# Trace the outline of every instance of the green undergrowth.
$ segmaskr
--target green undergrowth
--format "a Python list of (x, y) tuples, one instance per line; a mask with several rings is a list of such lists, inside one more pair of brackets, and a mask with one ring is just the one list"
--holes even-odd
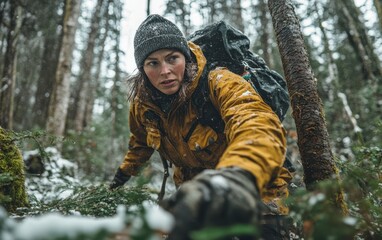
[[(341, 182), (339, 184), (334, 181), (324, 181), (317, 184), (315, 190), (308, 192), (304, 188), (294, 192), (287, 201), (291, 209), (291, 215), (300, 226), (305, 239), (382, 239), (382, 148), (376, 147), (362, 147), (355, 150), (356, 156), (354, 160), (348, 161), (338, 161), (338, 166), (340, 170)], [(347, 206), (349, 210), (349, 214), (344, 216), (329, 199), (333, 199), (333, 193), (337, 193), (340, 187), (343, 190)]]
[(29, 208), (19, 208), (17, 214), (20, 216), (24, 216), (39, 215), (48, 212), (55, 211), (65, 215), (71, 215), (76, 214), (85, 216), (104, 217), (112, 216), (116, 214), (116, 210), (118, 205), (130, 206), (139, 205), (146, 200), (150, 200), (151, 198), (149, 191), (142, 187), (130, 187), (126, 186), (113, 190), (109, 190), (107, 185), (103, 184), (91, 186), (86, 187), (82, 186), (75, 187), (73, 193), (68, 197), (51, 201), (52, 202), (45, 203), (35, 200), (33, 205)]

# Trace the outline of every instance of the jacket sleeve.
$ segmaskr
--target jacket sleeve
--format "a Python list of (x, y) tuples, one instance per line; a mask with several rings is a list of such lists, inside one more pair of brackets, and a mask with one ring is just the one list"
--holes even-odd
[(219, 161), (217, 168), (230, 167), (236, 166), (251, 172), (256, 178), (257, 186), (261, 194), (267, 184), (278, 176), (285, 158), (286, 148), (285, 130), (277, 116), (250, 84), (240, 76), (233, 73), (226, 69), (218, 69), (210, 72), (209, 79), (210, 95), (213, 103), (220, 111), (220, 113), (225, 123), (225, 134), (228, 141), (228, 146)]
[(154, 150), (150, 147), (148, 147), (146, 142), (147, 134), (144, 126), (140, 120), (138, 115), (139, 111), (137, 104), (132, 104), (129, 115), (130, 133), (129, 147), (123, 162), (120, 166), (121, 171), (127, 175), (136, 176), (139, 172), (141, 168), (150, 158)]

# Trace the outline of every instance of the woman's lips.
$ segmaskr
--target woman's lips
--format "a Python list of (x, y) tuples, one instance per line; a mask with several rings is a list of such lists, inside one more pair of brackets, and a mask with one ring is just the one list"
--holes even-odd
[(165, 86), (169, 86), (173, 84), (175, 81), (176, 80), (166, 80), (162, 82), (161, 81), (161, 85)]

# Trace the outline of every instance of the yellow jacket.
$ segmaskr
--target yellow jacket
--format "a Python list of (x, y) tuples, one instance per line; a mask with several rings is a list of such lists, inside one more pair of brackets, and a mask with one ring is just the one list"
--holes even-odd
[(218, 109), (225, 123), (224, 133), (217, 133), (210, 127), (197, 124), (195, 128), (191, 127), (197, 119), (197, 111), (189, 99), (197, 86), (206, 63), (206, 59), (198, 46), (189, 41), (189, 47), (196, 57), (198, 68), (197, 74), (188, 87), (186, 91), (188, 98), (185, 102), (186, 106), (174, 105), (168, 114), (163, 113), (159, 107), (149, 99), (134, 99), (131, 104), (129, 117), (131, 136), (128, 151), (120, 168), (126, 174), (135, 176), (146, 161), (147, 162), (155, 149), (165, 158), (174, 164), (174, 180), (177, 185), (190, 179), (204, 169), (216, 169), (233, 166), (239, 167), (252, 173), (256, 178), (258, 188), (264, 202), (274, 208), (275, 212), (283, 214), (287, 213), (287, 209), (280, 204), (280, 200), (288, 195), (287, 185), (291, 178), (290, 172), (282, 166), (285, 158), (286, 148), (285, 132), (277, 116), (248, 82), (241, 77), (223, 68), (218, 68), (209, 72), (208, 76), (209, 80), (210, 97), (214, 106)]

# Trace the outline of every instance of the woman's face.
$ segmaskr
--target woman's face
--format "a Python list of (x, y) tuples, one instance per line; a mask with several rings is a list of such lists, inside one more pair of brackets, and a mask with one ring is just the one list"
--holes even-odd
[(143, 69), (152, 85), (157, 89), (163, 93), (167, 95), (171, 95), (175, 93), (180, 89), (183, 79), (185, 70), (186, 62), (185, 57), (180, 51), (169, 49), (162, 49), (152, 53), (145, 59)]

